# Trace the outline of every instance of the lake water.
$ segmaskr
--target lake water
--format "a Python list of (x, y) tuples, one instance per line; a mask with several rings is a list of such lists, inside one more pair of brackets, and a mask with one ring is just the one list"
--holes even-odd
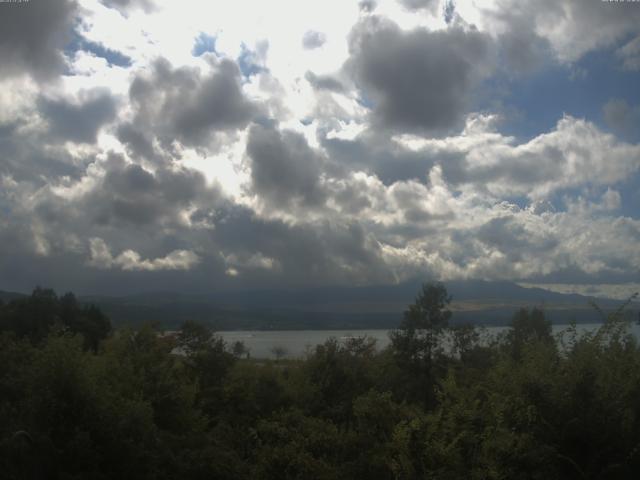
[[(284, 356), (288, 358), (302, 358), (317, 345), (324, 343), (328, 339), (333, 337), (339, 340), (345, 340), (351, 337), (358, 337), (367, 336), (376, 339), (376, 344), (379, 349), (386, 347), (390, 342), (388, 334), (390, 330), (310, 330), (288, 331), (228, 331), (218, 332), (228, 344), (241, 340), (249, 350), (252, 358), (275, 358), (272, 348), (281, 347), (286, 351)], [(499, 326), (484, 327), (484, 335), (496, 335), (508, 328)], [(581, 324), (576, 326), (579, 332), (593, 331), (602, 324)], [(634, 323), (631, 327), (631, 332), (640, 340), (640, 326)], [(566, 329), (569, 325), (553, 325), (553, 334), (558, 333)]]

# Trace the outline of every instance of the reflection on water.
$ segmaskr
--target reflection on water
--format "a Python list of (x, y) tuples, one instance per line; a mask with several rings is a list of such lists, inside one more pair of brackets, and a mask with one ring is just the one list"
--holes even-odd
[[(291, 331), (228, 331), (219, 333), (229, 345), (238, 340), (242, 341), (249, 350), (252, 358), (274, 358), (275, 354), (271, 351), (278, 346), (284, 348), (284, 356), (288, 358), (300, 358), (313, 349), (316, 345), (321, 344), (331, 337), (344, 341), (351, 337), (357, 337), (368, 336), (376, 339), (376, 344), (379, 349), (386, 347), (390, 342), (388, 335), (389, 330), (313, 330)], [(585, 332), (595, 330), (601, 324), (582, 324), (577, 326), (577, 332)], [(487, 336), (497, 335), (508, 327), (493, 327), (483, 327)], [(640, 326), (634, 323), (631, 327), (631, 332), (640, 340)], [(555, 334), (567, 329), (569, 325), (553, 325), (553, 333)]]

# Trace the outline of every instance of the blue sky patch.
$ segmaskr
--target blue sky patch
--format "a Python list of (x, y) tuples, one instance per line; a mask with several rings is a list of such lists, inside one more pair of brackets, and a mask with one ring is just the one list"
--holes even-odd
[(117, 66), (126, 68), (132, 66), (132, 59), (121, 52), (108, 48), (102, 44), (91, 41), (87, 39), (75, 31), (72, 39), (67, 45), (64, 52), (68, 55), (72, 55), (79, 51), (86, 51), (98, 57), (103, 58), (107, 61), (110, 66)]
[(263, 66), (258, 63), (259, 60), (256, 52), (250, 49), (245, 45), (245, 44), (241, 44), (241, 52), (237, 60), (238, 65), (244, 77), (249, 77), (258, 74), (266, 70)]
[[(619, 59), (613, 54), (618, 46), (591, 52), (573, 65), (550, 64), (531, 75), (509, 80), (495, 78), (489, 81), (488, 89), (502, 93), (501, 102), (508, 118), (503, 127), (503, 133), (516, 136), (521, 140), (527, 140), (553, 129), (564, 113), (577, 118), (583, 118), (598, 125), (601, 129), (610, 130), (604, 119), (603, 108), (610, 99), (623, 99), (631, 106), (640, 105), (640, 72), (622, 70)], [(480, 107), (488, 107), (489, 102), (480, 100)], [(640, 135), (633, 139), (640, 140)]]
[(209, 52), (216, 53), (216, 37), (204, 33), (200, 33), (200, 34), (195, 40), (194, 45), (191, 52), (193, 56), (198, 57), (204, 54)]

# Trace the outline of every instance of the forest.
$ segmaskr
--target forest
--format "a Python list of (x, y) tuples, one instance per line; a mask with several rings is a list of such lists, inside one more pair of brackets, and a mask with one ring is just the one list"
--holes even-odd
[(304, 359), (249, 359), (241, 344), (228, 345), (208, 326), (187, 320), (176, 335), (166, 335), (153, 323), (137, 328), (114, 328), (99, 308), (79, 303), (73, 294), (58, 296), (51, 290), (37, 288), (30, 296), (0, 304), (0, 470), (4, 479), (465, 479), (632, 479), (640, 469), (640, 347), (630, 331), (625, 305), (602, 316), (602, 325), (594, 332), (580, 333), (574, 324), (555, 336), (543, 309), (520, 309), (505, 333), (489, 338), (473, 325), (451, 326), (450, 297), (441, 283), (425, 283), (405, 312), (401, 323), (391, 333), (391, 346), (379, 350), (371, 338), (331, 339), (309, 351)]

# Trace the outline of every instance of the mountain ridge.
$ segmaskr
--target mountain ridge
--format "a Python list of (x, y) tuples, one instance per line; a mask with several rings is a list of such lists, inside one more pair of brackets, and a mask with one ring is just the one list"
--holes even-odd
[[(207, 323), (219, 330), (281, 330), (379, 328), (394, 328), (398, 325), (407, 306), (414, 302), (423, 282), (411, 280), (399, 284), (345, 287), (314, 287), (294, 289), (249, 290), (245, 291), (200, 293), (160, 292), (144, 292), (121, 296), (95, 295), (82, 295), (78, 297), (80, 302), (97, 304), (118, 325), (135, 325), (146, 322), (154, 322), (165, 328), (176, 328), (187, 319)], [(483, 325), (503, 325), (508, 323), (516, 310), (527, 307), (543, 308), (553, 323), (589, 323), (601, 321), (600, 313), (590, 306), (592, 298), (577, 294), (564, 294), (540, 288), (523, 287), (508, 281), (493, 282), (478, 280), (443, 282), (453, 300), (450, 306), (453, 323), (473, 323)], [(594, 301), (605, 310), (615, 308), (623, 302), (616, 300), (599, 298)], [(0, 300), (4, 295), (20, 297), (20, 293), (0, 291)]]

